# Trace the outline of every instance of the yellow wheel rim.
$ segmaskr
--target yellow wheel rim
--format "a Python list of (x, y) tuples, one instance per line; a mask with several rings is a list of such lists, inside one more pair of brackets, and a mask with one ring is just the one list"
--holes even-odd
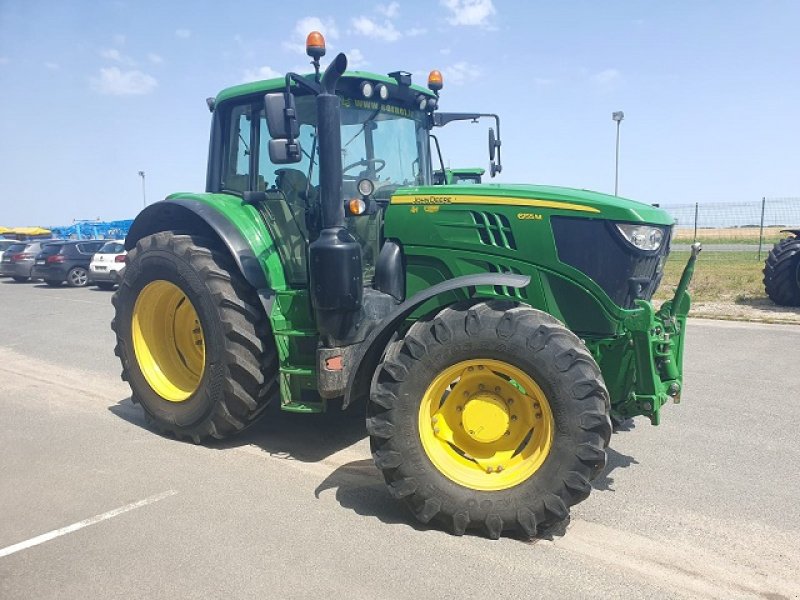
[(141, 291), (135, 302), (132, 319), (132, 335), (134, 351), (139, 368), (153, 391), (166, 400), (173, 402), (183, 402), (197, 390), (205, 368), (205, 347), (202, 327), (194, 306), (179, 287), (165, 280), (157, 280), (149, 283)]
[(522, 370), (503, 361), (488, 359), (476, 359), (460, 362), (444, 370), (431, 383), (423, 396), (419, 412), (419, 429), (421, 442), (428, 457), (443, 475), (456, 483), (471, 489), (493, 491), (507, 489), (526, 481), (542, 466), (551, 449), (554, 429), (552, 411), (545, 395), (537, 383)]

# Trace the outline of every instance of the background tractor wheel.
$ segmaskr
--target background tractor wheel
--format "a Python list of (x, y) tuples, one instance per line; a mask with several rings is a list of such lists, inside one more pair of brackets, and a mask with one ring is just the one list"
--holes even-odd
[(111, 282), (96, 282), (95, 284), (99, 289), (108, 291), (113, 290), (113, 289), (116, 284), (117, 283)]
[(367, 424), (374, 459), (394, 496), (403, 499), (422, 523), (437, 520), (458, 536), (471, 528), (481, 528), (493, 539), (510, 530), (528, 537), (567, 518), (569, 507), (587, 498), (591, 490), (589, 482), (605, 467), (605, 449), (610, 438), (609, 397), (596, 362), (578, 338), (549, 314), (504, 302), (496, 301), (449, 307), (430, 320), (415, 322), (404, 338), (391, 344), (374, 378), (368, 408)]
[(767, 258), (763, 269), (765, 290), (770, 299), (776, 304), (786, 306), (800, 306), (800, 237), (792, 236), (776, 243)]
[(210, 240), (193, 236), (162, 232), (141, 239), (129, 254), (125, 274), (112, 301), (117, 312), (111, 326), (117, 337), (116, 353), (123, 364), (122, 378), (128, 381), (132, 390), (132, 401), (142, 404), (147, 420), (158, 429), (195, 442), (211, 437), (221, 439), (238, 432), (254, 422), (277, 393), (277, 357), (271, 332), (257, 297), (228, 256), (216, 250)]

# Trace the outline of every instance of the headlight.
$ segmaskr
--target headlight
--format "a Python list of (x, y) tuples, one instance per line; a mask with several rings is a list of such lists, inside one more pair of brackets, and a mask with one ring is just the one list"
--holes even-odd
[(619, 231), (629, 243), (638, 249), (646, 251), (656, 251), (661, 247), (664, 237), (664, 232), (662, 228), (645, 225), (629, 224), (625, 224), (617, 223), (616, 226)]

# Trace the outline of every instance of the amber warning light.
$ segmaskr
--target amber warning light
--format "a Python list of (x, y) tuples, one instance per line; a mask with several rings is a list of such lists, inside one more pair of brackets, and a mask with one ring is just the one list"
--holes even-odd
[(308, 34), (306, 41), (306, 52), (311, 57), (317, 59), (325, 55), (326, 50), (324, 37), (319, 31), (313, 31)]
[(428, 77), (428, 88), (433, 91), (440, 91), (443, 87), (443, 78), (441, 72), (437, 70), (432, 70)]

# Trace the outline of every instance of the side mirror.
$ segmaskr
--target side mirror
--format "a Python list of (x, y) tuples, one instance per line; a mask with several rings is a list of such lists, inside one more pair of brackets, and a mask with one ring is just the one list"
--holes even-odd
[[(500, 150), (501, 142), (499, 138), (495, 136), (494, 128), (489, 128), (488, 134), (488, 138), (490, 162), (490, 176), (493, 177), (502, 171), (502, 165), (500, 159)], [(499, 130), (499, 119), (498, 121), (498, 132)]]
[(490, 161), (494, 161), (496, 150), (499, 145), (498, 141), (495, 136), (494, 128), (489, 128), (488, 135), (488, 139), (489, 153)]
[(295, 99), (291, 93), (280, 93), (265, 94), (265, 113), (268, 129), (271, 139), (268, 144), (268, 150), (270, 159), (273, 164), (287, 164), (299, 162), (302, 158), (298, 142), (296, 140), (299, 134), (299, 127), (296, 116)]
[(288, 164), (300, 162), (301, 158), (301, 154), (297, 140), (281, 139), (273, 139), (268, 141), (268, 150), (270, 161), (274, 164)]
[(299, 128), (296, 117), (296, 112), (294, 95), (288, 93), (280, 92), (265, 94), (265, 113), (270, 136), (274, 139), (291, 139), (299, 136)]

